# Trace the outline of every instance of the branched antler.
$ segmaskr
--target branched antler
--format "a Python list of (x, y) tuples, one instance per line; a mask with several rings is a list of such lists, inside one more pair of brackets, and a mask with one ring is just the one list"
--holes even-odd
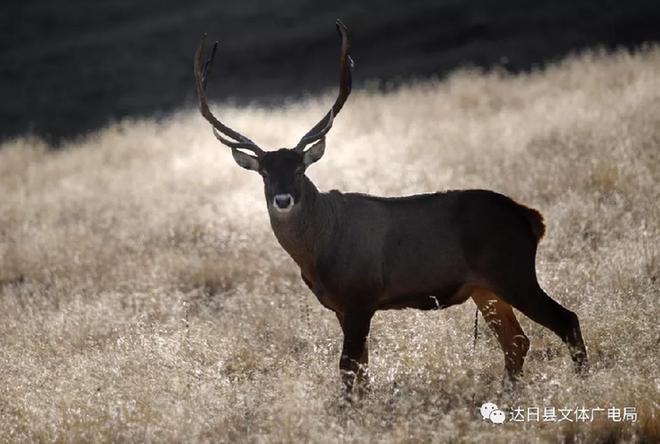
[(194, 63), (194, 72), (195, 82), (199, 103), (200, 111), (207, 121), (212, 124), (214, 135), (224, 144), (234, 149), (242, 149), (251, 151), (258, 156), (264, 155), (264, 151), (256, 145), (253, 141), (234, 130), (226, 126), (215, 117), (209, 109), (208, 100), (206, 93), (206, 86), (210, 70), (217, 48), (218, 42), (215, 43), (209, 57), (203, 63), (204, 46), (206, 34), (204, 35), (195, 54)]
[(303, 136), (294, 149), (297, 151), (303, 151), (306, 146), (324, 137), (331, 128), (334, 118), (341, 110), (351, 91), (352, 85), (352, 72), (354, 63), (350, 55), (350, 43), (346, 26), (337, 18), (336, 26), (341, 39), (340, 66), (340, 76), (338, 97), (330, 110), (310, 131)]
[[(210, 111), (206, 94), (206, 86), (209, 74), (218, 45), (216, 41), (209, 57), (203, 62), (205, 35), (204, 35), (195, 54), (194, 63), (194, 74), (197, 93), (201, 114), (212, 124), (214, 134), (222, 143), (234, 149), (242, 149), (251, 151), (259, 157), (263, 155), (264, 151), (248, 138), (223, 124)], [(346, 26), (338, 19), (335, 24), (341, 39), (340, 70), (339, 92), (336, 101), (328, 112), (311, 130), (307, 132), (293, 149), (302, 153), (306, 146), (323, 138), (332, 127), (334, 117), (340, 112), (351, 91), (352, 85), (352, 71), (354, 63), (350, 55), (350, 44)]]

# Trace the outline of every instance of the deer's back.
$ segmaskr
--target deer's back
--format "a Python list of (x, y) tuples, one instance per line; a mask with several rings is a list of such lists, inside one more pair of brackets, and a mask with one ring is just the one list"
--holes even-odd
[(533, 260), (537, 239), (533, 233), (530, 217), (537, 213), (500, 194), (483, 190), (465, 190), (392, 198), (385, 198), (353, 193), (333, 193), (339, 204), (340, 227), (330, 247), (320, 261), (320, 275), (325, 287), (353, 301), (367, 294), (380, 294), (380, 300), (395, 301), (412, 295), (445, 294), (449, 297), (464, 284), (481, 280), (490, 259), (505, 254)]

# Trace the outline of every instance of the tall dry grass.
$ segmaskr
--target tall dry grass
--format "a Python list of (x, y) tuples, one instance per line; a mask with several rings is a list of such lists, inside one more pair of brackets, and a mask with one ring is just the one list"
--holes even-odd
[[(392, 195), (471, 187), (495, 189), (544, 212), (548, 228), (538, 256), (539, 278), (549, 294), (579, 314), (594, 371), (585, 381), (574, 378), (566, 349), (553, 334), (523, 317), (521, 322), (532, 341), (523, 387), (513, 394), (502, 391), (503, 358), (496, 342), (483, 323), (477, 349), (471, 347), (473, 302), (439, 312), (398, 311), (377, 313), (370, 338), (372, 394), (358, 406), (342, 402), (337, 368), (341, 334), (333, 314), (323, 308), (301, 282), (294, 264), (277, 244), (269, 228), (259, 177), (238, 168), (195, 111), (185, 111), (161, 123), (149, 119), (120, 122), (56, 152), (30, 136), (6, 143), (0, 150), (0, 441), (135, 441), (492, 442), (570, 442), (657, 441), (660, 437), (659, 306), (660, 250), (660, 47), (634, 53), (587, 53), (534, 73), (515, 76), (461, 71), (442, 81), (413, 84), (391, 93), (356, 92), (335, 123), (324, 159), (308, 171), (318, 187)], [(332, 98), (324, 95), (275, 110), (217, 107), (224, 120), (265, 146), (291, 145), (325, 112)], [(639, 421), (617, 423), (603, 418), (592, 423), (509, 423), (499, 426), (482, 422), (477, 409), (486, 400), (503, 406), (637, 407)]]

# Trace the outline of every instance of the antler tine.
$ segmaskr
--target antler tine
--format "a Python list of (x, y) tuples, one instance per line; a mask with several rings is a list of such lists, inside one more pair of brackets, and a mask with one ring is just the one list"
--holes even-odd
[(217, 48), (218, 42), (215, 42), (210, 55), (203, 63), (202, 60), (204, 52), (205, 40), (206, 34), (201, 39), (199, 46), (196, 51), (194, 61), (194, 75), (197, 95), (199, 102), (200, 111), (203, 116), (213, 127), (215, 136), (224, 144), (234, 149), (243, 149), (251, 151), (258, 156), (264, 154), (264, 151), (256, 145), (253, 141), (221, 123), (210, 111), (206, 94), (206, 86), (210, 70)]
[(329, 112), (307, 133), (305, 134), (293, 150), (301, 151), (309, 144), (318, 140), (325, 136), (332, 126), (334, 117), (340, 112), (352, 89), (352, 72), (354, 63), (350, 55), (350, 43), (346, 26), (337, 18), (336, 27), (341, 39), (340, 68), (340, 73), (339, 92), (336, 100)]

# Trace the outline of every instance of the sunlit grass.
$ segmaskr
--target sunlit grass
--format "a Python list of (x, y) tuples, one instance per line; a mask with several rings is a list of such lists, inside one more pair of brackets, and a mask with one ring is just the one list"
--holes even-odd
[[(319, 188), (393, 195), (472, 187), (495, 189), (543, 212), (548, 228), (538, 256), (538, 276), (548, 293), (579, 314), (594, 373), (584, 381), (575, 378), (565, 346), (551, 333), (521, 316), (521, 322), (532, 342), (523, 388), (512, 394), (502, 392), (503, 358), (495, 340), (481, 321), (479, 343), (472, 349), (473, 302), (432, 314), (413, 311), (378, 312), (370, 337), (372, 392), (359, 406), (345, 404), (340, 396), (338, 366), (341, 335), (334, 314), (322, 308), (301, 281), (295, 265), (281, 249), (270, 230), (259, 176), (239, 169), (196, 111), (184, 111), (165, 121), (124, 121), (55, 152), (29, 136), (0, 146), (0, 436), (7, 441), (316, 441), (412, 442), (655, 441), (659, 439), (660, 375), (658, 364), (660, 304), (660, 48), (635, 53), (585, 54), (535, 73), (515, 76), (461, 71), (442, 81), (411, 84), (391, 93), (355, 92), (336, 121), (323, 159), (308, 172)], [(221, 118), (265, 147), (291, 146), (327, 111), (333, 94), (274, 109), (215, 107)], [(484, 400), (504, 406), (607, 407), (636, 406), (638, 422), (486, 424), (477, 411)]]

